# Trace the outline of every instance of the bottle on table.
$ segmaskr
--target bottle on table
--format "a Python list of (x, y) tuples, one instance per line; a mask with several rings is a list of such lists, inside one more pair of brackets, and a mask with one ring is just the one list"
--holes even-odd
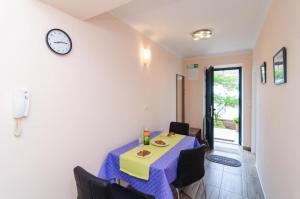
[(150, 131), (146, 129), (144, 129), (144, 145), (149, 145), (150, 143)]

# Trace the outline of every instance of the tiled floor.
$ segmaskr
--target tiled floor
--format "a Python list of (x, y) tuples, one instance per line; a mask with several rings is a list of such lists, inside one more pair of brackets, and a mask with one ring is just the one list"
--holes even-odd
[[(231, 167), (215, 163), (205, 160), (205, 173), (204, 181), (194, 183), (190, 186), (185, 188), (183, 193), (180, 196), (181, 199), (205, 199), (204, 185), (206, 190), (206, 199), (264, 199), (263, 193), (260, 184), (258, 176), (255, 165), (255, 159), (254, 155), (247, 151), (242, 150), (242, 148), (238, 145), (227, 145), (224, 143), (215, 143), (215, 150), (209, 153), (213, 154), (220, 155), (236, 159), (242, 162), (242, 167)], [(177, 199), (177, 195), (175, 190), (173, 187), (174, 199)]]
[[(249, 152), (243, 150), (238, 146), (229, 148), (223, 147), (225, 146), (219, 147), (217, 145), (216, 150), (210, 153), (237, 159), (242, 162), (242, 166), (237, 168), (223, 165), (211, 162), (206, 160), (205, 162), (206, 174), (204, 179), (206, 190), (207, 199), (264, 199), (262, 191), (258, 177), (255, 165), (255, 159), (253, 155)], [(205, 198), (203, 184), (197, 182), (184, 190), (191, 198), (200, 199)], [(181, 196), (182, 199), (190, 198), (183, 193)], [(174, 198), (177, 198), (175, 194)]]

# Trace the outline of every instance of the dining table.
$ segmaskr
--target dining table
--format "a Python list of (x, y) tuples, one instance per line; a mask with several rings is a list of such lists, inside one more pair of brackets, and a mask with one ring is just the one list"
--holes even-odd
[[(155, 197), (155, 199), (173, 199), (173, 194), (170, 185), (176, 179), (177, 175), (177, 167), (180, 151), (187, 149), (195, 148), (200, 146), (199, 142), (195, 137), (189, 136), (184, 136), (180, 141), (164, 154), (150, 165), (149, 172), (149, 177), (147, 180), (135, 177), (120, 170), (120, 156), (125, 153), (139, 146), (139, 141), (137, 140), (131, 142), (123, 146), (109, 152), (102, 165), (98, 173), (98, 177), (103, 179), (108, 180), (113, 183), (119, 180), (125, 181), (132, 187), (138, 191), (151, 196)], [(151, 133), (150, 138), (152, 139), (160, 135), (163, 133), (159, 131), (155, 131)]]

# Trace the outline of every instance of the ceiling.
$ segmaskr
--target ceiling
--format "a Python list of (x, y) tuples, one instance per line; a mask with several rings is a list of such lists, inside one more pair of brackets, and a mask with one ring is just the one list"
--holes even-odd
[(41, 1), (46, 3), (69, 14), (80, 19), (85, 20), (108, 11), (112, 9), (125, 4), (131, 1), (132, 0), (41, 0)]
[[(182, 57), (188, 57), (214, 55), (253, 49), (258, 35), (266, 15), (271, 0), (134, 0), (129, 3), (110, 11), (110, 13), (160, 44), (171, 51)], [(194, 41), (191, 37), (190, 33), (199, 28), (211, 28), (214, 32), (213, 38), (206, 40)]]

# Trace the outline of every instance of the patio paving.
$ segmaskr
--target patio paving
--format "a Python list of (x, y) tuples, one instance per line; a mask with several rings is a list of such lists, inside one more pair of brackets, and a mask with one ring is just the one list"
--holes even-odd
[(219, 142), (235, 144), (239, 144), (239, 133), (235, 130), (230, 129), (214, 128), (214, 140), (215, 142)]

